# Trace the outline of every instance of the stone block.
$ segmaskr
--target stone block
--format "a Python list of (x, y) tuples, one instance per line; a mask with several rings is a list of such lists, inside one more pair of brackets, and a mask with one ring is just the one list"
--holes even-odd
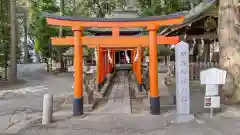
[(92, 104), (94, 99), (93, 94), (94, 96), (93, 91), (89, 91), (88, 93), (86, 92), (84, 92), (84, 98), (83, 96), (84, 101), (84, 104)]
[(84, 112), (88, 112), (93, 110), (93, 108), (94, 104), (84, 104)]

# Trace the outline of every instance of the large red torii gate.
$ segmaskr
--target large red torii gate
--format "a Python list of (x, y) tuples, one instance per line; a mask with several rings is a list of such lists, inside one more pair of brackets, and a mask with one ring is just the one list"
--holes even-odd
[[(179, 24), (183, 22), (184, 18), (185, 12), (181, 12), (163, 16), (158, 16), (142, 18), (111, 18), (107, 19), (103, 18), (78, 18), (66, 16), (59, 16), (48, 14), (43, 14), (47, 19), (47, 23), (51, 25), (71, 27), (74, 33), (74, 37), (58, 38), (52, 38), (52, 45), (74, 45), (74, 68), (75, 72), (74, 81), (74, 92), (73, 115), (78, 116), (83, 114), (83, 80), (82, 76), (83, 72), (83, 66), (82, 68), (83, 61), (82, 57), (83, 53), (83, 44), (91, 48), (98, 48), (98, 54), (101, 48), (138, 48), (138, 54), (141, 54), (141, 47), (149, 47), (150, 67), (149, 73), (150, 77), (150, 110), (151, 114), (155, 115), (160, 114), (160, 104), (158, 86), (158, 79), (157, 56), (157, 44), (175, 44), (179, 42), (179, 37), (171, 37), (157, 36), (157, 31), (160, 26)], [(112, 37), (108, 36), (100, 37), (83, 36), (82, 32), (84, 28), (89, 28), (89, 27), (112, 28)], [(147, 28), (149, 32), (149, 36), (120, 36), (120, 28), (137, 28), (142, 27)], [(141, 74), (141, 68), (134, 69), (136, 72)], [(137, 67), (140, 67), (141, 62), (140, 59), (137, 63)], [(138, 83), (142, 79), (137, 75)], [(101, 57), (97, 56), (101, 59)]]

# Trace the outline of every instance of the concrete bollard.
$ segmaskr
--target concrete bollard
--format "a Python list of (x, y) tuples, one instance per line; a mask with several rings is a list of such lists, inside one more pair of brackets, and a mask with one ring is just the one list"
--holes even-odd
[(53, 105), (53, 95), (48, 93), (49, 94), (45, 94), (43, 100), (43, 108), (42, 121), (42, 125), (44, 125), (48, 124), (52, 121)]

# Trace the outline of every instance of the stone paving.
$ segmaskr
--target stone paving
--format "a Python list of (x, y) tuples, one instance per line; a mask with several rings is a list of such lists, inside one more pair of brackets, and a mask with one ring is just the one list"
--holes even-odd
[(112, 90), (107, 103), (106, 105), (98, 110), (97, 111), (101, 113), (116, 113), (120, 114), (125, 113), (131, 113), (130, 101), (129, 90), (128, 74), (126, 72), (122, 71), (117, 73), (117, 77), (115, 77), (113, 81), (114, 81), (112, 88)]
[[(21, 131), (19, 135), (62, 135), (77, 135), (81, 134), (86, 135), (236, 135), (240, 134), (239, 130), (240, 126), (240, 117), (234, 118), (230, 118), (226, 119), (220, 115), (216, 115), (214, 118), (210, 119), (204, 115), (196, 115), (197, 117), (192, 121), (188, 123), (184, 123), (180, 124), (175, 123), (175, 118), (176, 114), (175, 109), (171, 109), (167, 111), (162, 111), (162, 114), (158, 116), (154, 116), (145, 111), (140, 111), (139, 113), (131, 114), (130, 113), (131, 106), (129, 96), (129, 89), (128, 80), (124, 73), (119, 73), (117, 78), (115, 78), (112, 91), (109, 99), (106, 105), (102, 107), (102, 109), (90, 113), (86, 113), (86, 116), (82, 118), (76, 117), (72, 117), (70, 108), (66, 110), (68, 115), (69, 116), (63, 116), (60, 120), (55, 114), (55, 118), (54, 122), (46, 126), (41, 126), (41, 121), (35, 123), (28, 128)], [(192, 106), (200, 106), (201, 102), (195, 97), (199, 97), (199, 93), (194, 92), (192, 96), (197, 100), (198, 104), (193, 103)], [(195, 111), (197, 113), (199, 111)]]
[[(71, 106), (64, 110), (59, 110), (60, 113), (54, 115), (54, 122), (46, 126), (41, 126), (41, 121), (37, 121), (35, 122), (27, 128), (22, 130), (15, 135), (85, 135), (236, 135), (240, 134), (239, 130), (240, 128), (240, 115), (235, 118), (229, 117), (227, 118), (222, 116), (232, 116), (233, 113), (226, 114), (222, 115), (217, 114), (214, 118), (210, 119), (203, 115), (195, 115), (196, 117), (192, 122), (186, 123), (178, 124), (174, 122), (175, 118), (175, 110), (162, 111), (162, 114), (158, 116), (153, 116), (148, 113), (144, 111), (137, 114), (130, 114), (131, 105), (129, 100), (129, 86), (125, 84), (129, 81), (126, 76), (125, 78), (126, 73), (119, 73), (119, 78), (113, 81), (118, 82), (113, 85), (113, 90), (110, 96), (109, 102), (101, 109), (91, 113), (86, 113), (86, 116), (84, 118), (76, 117), (71, 117), (72, 110)], [(199, 90), (191, 92), (191, 112), (195, 114), (202, 112), (204, 112), (203, 108), (202, 97), (202, 90)], [(235, 114), (240, 114), (240, 111), (233, 110)], [(160, 89), (163, 96), (166, 96), (163, 93), (163, 89)]]
[(88, 135), (237, 135), (240, 133), (239, 131), (240, 123), (239, 119), (224, 119), (220, 118), (206, 119), (201, 118), (201, 120), (197, 119), (187, 123), (178, 124), (174, 123), (174, 111), (169, 113), (165, 113), (159, 116), (153, 116), (148, 114), (136, 115), (127, 115), (122, 114), (117, 115), (109, 114), (106, 115), (102, 114), (91, 114), (83, 118), (74, 117), (67, 119), (61, 120), (44, 127), (40, 126), (40, 123), (37, 123), (30, 128), (24, 130), (19, 133), (21, 135), (57, 135), (75, 135), (79, 134)]

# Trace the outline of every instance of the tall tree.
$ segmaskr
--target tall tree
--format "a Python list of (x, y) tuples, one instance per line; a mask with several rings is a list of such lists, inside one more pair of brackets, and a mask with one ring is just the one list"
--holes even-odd
[(29, 15), (30, 19), (29, 26), (30, 24), (29, 30), (31, 37), (34, 38), (34, 46), (35, 52), (39, 54), (40, 57), (41, 55), (42, 60), (48, 64), (48, 58), (53, 57), (55, 56), (56, 52), (54, 51), (52, 51), (52, 49), (50, 41), (50, 37), (56, 37), (58, 34), (57, 29), (49, 26), (46, 22), (45, 18), (41, 15), (43, 11), (44, 12), (55, 13), (59, 12), (59, 8), (56, 5), (56, 1), (54, 0), (40, 0), (42, 1), (36, 0), (31, 0), (30, 4)]
[[(60, 16), (63, 16), (64, 14), (64, 0), (60, 0)], [(62, 27), (60, 27), (59, 32), (59, 36), (62, 37), (63, 35), (63, 31)]]
[(9, 11), (10, 5), (9, 0), (0, 0), (0, 68), (3, 67), (4, 67), (4, 73), (5, 71), (4, 78), (6, 81), (8, 77), (8, 68), (9, 52), (10, 46), (9, 48), (10, 40), (10, 18)]
[(16, 1), (14, 0), (10, 0), (10, 13), (11, 23), (10, 21), (11, 27), (11, 46), (10, 59), (11, 57), (10, 63), (10, 67), (9, 82), (13, 84), (14, 83), (16, 82), (17, 78), (17, 64), (16, 55), (17, 51), (16, 53), (17, 40), (16, 33), (17, 29), (16, 18)]
[(77, 2), (75, 10), (76, 14), (83, 16), (89, 16), (101, 18), (105, 17), (107, 15), (111, 14), (113, 10), (114, 10), (118, 7), (122, 7), (127, 4), (126, 3), (125, 0), (79, 0), (78, 4)]
[[(66, 71), (64, 64), (63, 53), (67, 50), (65, 48), (59, 47), (58, 46), (58, 51), (59, 55), (58, 53), (59, 57), (60, 67), (60, 71), (62, 72)], [(64, 6), (65, 8), (64, 4), (64, 0), (60, 0), (60, 16), (63, 16), (64, 14)], [(63, 31), (63, 27), (59, 27), (59, 37), (63, 37), (63, 33), (64, 35)]]
[(138, 0), (139, 6), (142, 12), (142, 15), (145, 16), (150, 16), (157, 15), (168, 14), (181, 11), (188, 10), (190, 9), (190, 5), (189, 1), (183, 0)]
[(26, 10), (24, 13), (23, 23), (24, 31), (24, 63), (28, 63), (29, 61), (29, 57), (28, 44), (27, 39), (28, 41), (28, 36), (27, 32), (28, 34), (27, 28), (28, 28), (27, 24), (28, 16)]
[(237, 0), (219, 0), (219, 10), (218, 15), (219, 13), (218, 22), (218, 35), (220, 43), (219, 45), (220, 47), (220, 65), (223, 69), (227, 70), (227, 78), (226, 83), (223, 87), (222, 93), (222, 97), (224, 97), (225, 101), (227, 101), (231, 103), (235, 102), (240, 101), (240, 60), (239, 62), (240, 56), (240, 41), (239, 39), (240, 33), (239, 6), (238, 8), (239, 1)]

